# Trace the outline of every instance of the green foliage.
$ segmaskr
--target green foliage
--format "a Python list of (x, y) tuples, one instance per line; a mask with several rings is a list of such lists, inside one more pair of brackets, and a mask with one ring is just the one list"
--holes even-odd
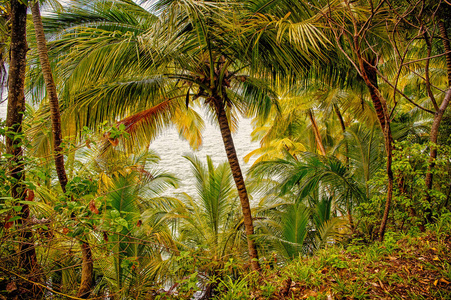
[(230, 276), (220, 280), (220, 285), (219, 283), (218, 289), (221, 293), (214, 299), (221, 300), (232, 300), (236, 299), (241, 300), (248, 299), (250, 293), (249, 282), (249, 278), (254, 275), (251, 273), (242, 278), (237, 280), (233, 280)]
[[(423, 144), (412, 143), (408, 138), (407, 140), (395, 143), (395, 148), (393, 162), (393, 170), (396, 181), (394, 188), (393, 206), (391, 212), (394, 222), (389, 225), (398, 230), (409, 230), (413, 232), (417, 226), (424, 222), (425, 214), (426, 210), (431, 209), (435, 218), (439, 218), (443, 211), (449, 210), (449, 182), (450, 178), (449, 169), (449, 157), (451, 148), (447, 145), (433, 145), (429, 143)], [(373, 186), (373, 190), (379, 190), (380, 192), (376, 194), (368, 201), (363, 203), (358, 207), (359, 219), (365, 224), (367, 232), (371, 235), (371, 230), (375, 229), (382, 215), (381, 207), (383, 207), (385, 198), (386, 179), (386, 175), (382, 170), (372, 178), (369, 184)], [(429, 151), (432, 147), (436, 148), (438, 153), (432, 171), (434, 182), (433, 189), (429, 192), (433, 199), (432, 204), (426, 201), (426, 194), (425, 177), (429, 164)]]
[[(292, 298), (363, 298), (370, 296), (409, 298), (419, 297), (414, 289), (403, 294), (395, 288), (402, 284), (419, 285), (426, 270), (438, 278), (427, 285), (428, 298), (450, 297), (448, 291), (434, 288), (447, 286), (451, 280), (449, 256), (450, 207), (450, 116), (448, 107), (440, 127), (438, 146), (427, 142), (434, 111), (441, 106), (448, 85), (446, 57), (438, 28), (449, 9), (442, 1), (421, 7), (402, 1), (372, 7), (360, 2), (316, 4), (300, 1), (156, 1), (149, 10), (130, 0), (93, 1), (77, 0), (63, 8), (50, 1), (55, 10), (44, 18), (53, 70), (57, 82), (63, 116), (63, 153), (66, 157), (69, 180), (64, 194), (59, 187), (53, 162), (49, 109), (31, 29), (26, 101), (40, 105), (28, 106), (20, 134), (0, 123), (0, 296), (10, 297), (18, 278), (18, 246), (27, 245), (36, 252), (49, 298), (75, 294), (80, 278), (81, 262), (79, 242), (92, 244), (96, 280), (91, 296), (96, 298), (147, 299), (193, 298), (195, 294), (220, 299), (274, 298), (282, 281), (271, 271), (289, 265), (281, 272), (293, 279)], [(189, 154), (197, 193), (191, 195), (181, 192), (172, 197), (164, 196), (167, 189), (179, 186), (176, 178), (153, 167), (159, 158), (147, 151), (150, 141), (172, 123), (194, 148), (200, 146), (203, 121), (192, 108), (192, 102), (205, 106), (215, 122), (219, 106), (225, 109), (231, 129), (237, 129), (237, 116), (255, 117), (256, 135), (263, 147), (250, 154), (263, 154), (252, 170), (255, 233), (251, 238), (256, 242), (264, 271), (259, 275), (249, 273), (244, 225), (228, 164), (214, 165), (210, 156), (203, 162)], [(392, 169), (395, 177), (394, 195), (389, 217), (389, 230), (382, 244), (366, 244), (374, 238), (381, 219), (387, 191), (383, 135), (377, 123), (376, 106), (363, 82), (357, 54), (370, 63), (377, 62), (378, 91), (388, 104), (395, 146)], [(11, 17), (8, 4), (4, 0), (0, 6), (0, 83), (4, 83)], [(20, 162), (6, 152), (4, 141), (7, 136), (24, 149)], [(392, 265), (401, 265), (415, 259), (415, 274), (387, 268)], [(359, 54), (346, 37), (364, 23), (354, 37), (365, 51)], [(11, 187), (19, 183), (25, 199), (12, 199)], [(433, 188), (426, 191), (425, 178), (432, 162)], [(15, 167), (24, 167), (25, 179), (20, 182), (12, 175)], [(430, 211), (434, 222), (425, 226), (432, 238), (420, 232)], [(412, 24), (419, 23), (425, 31), (420, 37)], [(430, 162), (429, 153), (436, 148), (437, 158)], [(24, 231), (30, 236), (22, 244)], [(322, 143), (326, 155), (317, 149)]]

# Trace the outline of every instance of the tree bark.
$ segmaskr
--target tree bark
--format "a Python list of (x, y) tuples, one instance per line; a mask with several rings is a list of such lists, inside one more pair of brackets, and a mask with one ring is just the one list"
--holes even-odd
[(359, 64), (363, 78), (370, 92), (370, 95), (377, 114), (378, 120), (383, 132), (387, 159), (386, 172), (388, 177), (386, 201), (384, 211), (379, 230), (379, 240), (383, 241), (392, 199), (394, 178), (392, 168), (393, 137), (391, 133), (389, 113), (386, 101), (381, 95), (378, 87), (376, 70), (374, 66), (364, 62), (362, 57), (359, 57)]
[[(430, 135), (429, 139), (432, 144), (430, 151), (428, 168), (425, 179), (426, 191), (426, 195), (425, 197), (427, 202), (432, 205), (432, 198), (430, 194), (432, 189), (433, 181), (433, 169), (435, 166), (435, 160), (437, 156), (437, 149), (435, 146), (437, 143), (440, 124), (444, 114), (446, 110), (449, 105), (451, 94), (451, 89), (448, 89), (444, 99), (435, 114), (431, 128)], [(448, 80), (448, 87), (451, 88), (451, 49), (445, 25), (443, 21), (439, 21), (439, 26), (441, 39), (444, 46), (446, 57)], [(432, 207), (431, 207), (426, 210), (426, 219), (429, 223), (433, 221)]]
[(326, 154), (326, 152), (323, 144), (322, 141), (318, 126), (315, 118), (311, 109), (308, 110), (308, 115), (311, 122), (314, 133), (317, 146), (319, 151), (321, 155), (325, 156)]
[(85, 242), (81, 243), (82, 257), (82, 266), (81, 283), (77, 295), (77, 297), (81, 298), (86, 299), (88, 298), (91, 292), (93, 284), (93, 265), (92, 252), (89, 244)]
[[(347, 138), (346, 137), (345, 135), (346, 133), (346, 128), (343, 117), (337, 104), (332, 105), (336, 114), (339, 120), (343, 135), (343, 139)], [(347, 203), (347, 208), (348, 218), (351, 230), (351, 231), (354, 235), (355, 232), (355, 226), (351, 210), (350, 203)], [(347, 169), (349, 169), (349, 148), (348, 143), (345, 139), (345, 147), (346, 155), (345, 164)]]
[[(66, 191), (66, 186), (68, 181), (64, 162), (64, 158), (61, 145), (62, 141), (61, 119), (59, 107), (59, 103), (56, 86), (54, 80), (49, 60), (48, 53), (43, 25), (38, 2), (36, 2), (31, 9), (36, 38), (38, 53), (49, 100), (52, 125), (53, 145), (55, 165), (56, 170), (60, 185), (64, 194)], [(92, 253), (90, 246), (87, 242), (82, 242), (81, 246), (82, 252), (82, 272), (81, 281), (77, 296), (81, 298), (86, 298), (89, 296), (93, 283), (93, 268)]]
[(225, 149), (229, 163), (238, 192), (241, 204), (247, 240), (251, 266), (254, 271), (260, 271), (261, 269), (258, 260), (258, 254), (255, 243), (251, 236), (254, 234), (254, 229), (252, 215), (248, 195), (241, 170), (239, 162), (234, 145), (229, 125), (228, 119), (225, 112), (223, 101), (218, 96), (213, 100), (220, 129)]
[(56, 170), (61, 187), (64, 193), (66, 191), (67, 179), (61, 145), (62, 141), (61, 126), (61, 121), (58, 98), (56, 87), (50, 65), (46, 43), (45, 35), (38, 2), (37, 2), (31, 7), (33, 21), (35, 32), (38, 51), (40, 62), (49, 100), (52, 125), (53, 141), (54, 157)]
[[(52, 125), (53, 145), (55, 165), (56, 170), (60, 185), (64, 194), (66, 191), (66, 186), (68, 181), (64, 162), (64, 158), (61, 145), (62, 141), (61, 119), (59, 107), (59, 103), (56, 86), (54, 80), (49, 60), (48, 53), (43, 25), (38, 2), (36, 2), (31, 9), (36, 38), (38, 53), (49, 100)], [(93, 270), (92, 253), (89, 245), (86, 241), (81, 244), (82, 252), (82, 274), (80, 286), (77, 295), (81, 298), (88, 297), (92, 288), (93, 280)]]
[[(22, 143), (23, 139), (22, 123), (25, 110), (25, 101), (24, 86), (26, 67), (26, 56), (28, 49), (26, 38), (27, 7), (17, 0), (11, 0), (11, 35), (8, 92), (7, 117), (6, 124), (9, 133), (6, 136), (6, 147), (7, 153), (12, 155), (9, 161), (10, 166), (9, 170), (11, 178), (11, 197), (17, 200), (26, 200), (26, 188), (23, 182), (25, 178)], [(28, 278), (35, 282), (40, 282), (42, 278), (40, 277), (32, 231), (28, 226), (29, 212), (29, 206), (25, 204), (21, 204), (20, 220), (15, 221), (19, 229), (18, 258), (18, 267), (25, 270)], [(38, 286), (27, 282), (23, 284), (23, 291), (20, 296), (26, 298), (39, 298), (43, 291)]]
[[(343, 139), (347, 138), (346, 137), (346, 128), (343, 117), (337, 104), (333, 104), (334, 110), (339, 120), (343, 135)], [(349, 141), (345, 140), (345, 150), (346, 154), (345, 163), (346, 167), (349, 168), (349, 147), (348, 142)]]

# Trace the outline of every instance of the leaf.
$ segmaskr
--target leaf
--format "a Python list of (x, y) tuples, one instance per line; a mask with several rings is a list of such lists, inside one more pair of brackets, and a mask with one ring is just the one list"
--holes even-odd
[(125, 219), (121, 218), (117, 218), (119, 219), (116, 219), (117, 224), (119, 224), (119, 225), (124, 227), (128, 229), (128, 223)]
[(103, 234), (103, 238), (105, 242), (108, 242), (108, 235), (104, 230)]
[(13, 226), (14, 222), (10, 221), (9, 221), (11, 217), (11, 215), (9, 215), (6, 217), (6, 221), (4, 225), (4, 228), (7, 229), (11, 228)]
[(8, 218), (8, 222), (13, 222), (17, 220), (20, 220), (22, 218), (19, 216), (15, 216), (13, 217), (9, 219)]
[(29, 201), (33, 201), (35, 196), (34, 192), (32, 190), (28, 189), (27, 192), (28, 192), (26, 200)]
[(190, 98), (189, 99), (190, 93), (190, 87), (187, 92), (185, 100), (186, 108), (190, 107), (189, 106), (189, 102)]
[(89, 204), (89, 208), (91, 211), (92, 212), (95, 214), (99, 214), (99, 210), (96, 208), (94, 200), (91, 200)]
[(17, 287), (15, 282), (13, 281), (11, 282), (9, 282), (6, 287), (6, 291), (9, 293), (13, 292), (13, 291), (17, 290)]
[(22, 206), (13, 206), (13, 210), (16, 212), (18, 212), (22, 210)]

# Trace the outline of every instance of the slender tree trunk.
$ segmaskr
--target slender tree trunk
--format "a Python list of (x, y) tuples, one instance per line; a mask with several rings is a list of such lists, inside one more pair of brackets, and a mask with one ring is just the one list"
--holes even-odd
[[(337, 104), (334, 104), (333, 106), (336, 114), (339, 120), (343, 135), (343, 139), (345, 139), (346, 128), (343, 117)], [(355, 233), (355, 225), (353, 219), (351, 210), (350, 203), (348, 203), (347, 206), (348, 219), (350, 224), (350, 226), (352, 233)], [(349, 168), (349, 151), (348, 142), (345, 140), (346, 161), (345, 162), (346, 168)]]
[[(6, 147), (7, 153), (12, 155), (9, 161), (10, 166), (11, 186), (11, 197), (18, 200), (26, 200), (26, 188), (23, 182), (25, 179), (22, 142), (22, 127), (23, 115), (25, 111), (25, 103), (24, 86), (26, 67), (26, 54), (28, 50), (26, 35), (27, 7), (17, 0), (11, 0), (11, 38), (8, 89), (8, 100), (6, 125), (10, 134), (6, 134)], [(20, 219), (16, 221), (19, 229), (18, 259), (18, 267), (25, 270), (30, 281), (41, 282), (33, 238), (33, 234), (28, 224), (29, 216), (29, 206), (25, 204), (21, 205)], [(42, 292), (38, 286), (31, 284), (28, 282), (23, 285), (24, 292), (20, 296), (26, 298), (39, 298)]]
[[(435, 114), (431, 128), (430, 135), (429, 139), (432, 144), (429, 157), (429, 162), (428, 169), (426, 175), (425, 181), (426, 189), (426, 201), (432, 206), (432, 198), (430, 194), (432, 189), (433, 181), (433, 169), (435, 166), (435, 160), (437, 156), (437, 149), (435, 145), (437, 144), (439, 129), (441, 121), (446, 110), (449, 105), (451, 94), (451, 89), (448, 89), (444, 99)], [(440, 34), (444, 47), (446, 54), (447, 69), (448, 79), (448, 87), (451, 88), (451, 49), (445, 25), (442, 21), (439, 21)], [(426, 211), (426, 218), (428, 222), (432, 222), (432, 208), (428, 208)]]
[[(334, 104), (334, 110), (339, 120), (343, 135), (343, 139), (345, 139), (346, 129), (346, 128), (343, 117), (337, 104)], [(345, 163), (346, 167), (349, 168), (349, 147), (348, 142), (349, 141), (345, 140), (345, 150), (346, 154)]]
[[(67, 178), (61, 144), (62, 142), (61, 121), (57, 91), (52, 72), (49, 60), (48, 53), (42, 20), (39, 7), (39, 3), (37, 1), (31, 8), (39, 57), (49, 100), (52, 124), (53, 144), (55, 166), (60, 185), (63, 192), (66, 192)], [(93, 267), (92, 254), (90, 246), (87, 242), (82, 242), (81, 246), (82, 252), (82, 274), (80, 286), (77, 295), (81, 298), (87, 298), (92, 288), (93, 282)]]
[(66, 173), (64, 163), (64, 159), (61, 146), (62, 141), (61, 126), (61, 120), (57, 92), (50, 65), (43, 25), (39, 8), (39, 4), (37, 1), (32, 7), (32, 15), (35, 32), (38, 51), (40, 62), (49, 100), (51, 115), (53, 139), (54, 157), (56, 170), (61, 187), (64, 193), (65, 192), (68, 179)]
[(308, 110), (308, 115), (311, 122), (314, 133), (317, 146), (319, 151), (321, 155), (325, 156), (326, 154), (326, 152), (323, 144), (322, 141), (318, 126), (315, 118), (311, 109)]
[(225, 149), (229, 163), (238, 192), (241, 204), (246, 234), (251, 265), (254, 271), (260, 271), (261, 269), (258, 260), (258, 254), (255, 243), (251, 236), (254, 234), (254, 229), (252, 215), (248, 195), (241, 170), (239, 162), (234, 145), (227, 116), (224, 109), (223, 102), (218, 96), (214, 100), (214, 104), (219, 125)]
[(386, 172), (388, 177), (386, 202), (382, 219), (379, 231), (379, 240), (383, 241), (392, 199), (394, 178), (392, 168), (392, 162), (393, 140), (390, 127), (390, 121), (388, 109), (386, 101), (381, 95), (378, 86), (377, 79), (377, 75), (375, 67), (364, 62), (360, 56), (359, 60), (359, 64), (363, 78), (370, 92), (370, 95), (377, 114), (378, 120), (382, 129), (384, 137), (385, 148), (387, 159)]

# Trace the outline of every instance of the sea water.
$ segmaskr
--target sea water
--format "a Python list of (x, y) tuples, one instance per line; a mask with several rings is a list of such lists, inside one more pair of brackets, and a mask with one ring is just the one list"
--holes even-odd
[[(198, 109), (198, 111), (204, 118), (205, 124), (205, 128), (203, 132), (203, 142), (201, 147), (196, 151), (191, 149), (188, 142), (180, 138), (176, 128), (168, 128), (150, 144), (150, 148), (159, 155), (161, 159), (157, 167), (161, 170), (172, 174), (180, 179), (180, 188), (169, 192), (172, 193), (186, 192), (193, 197), (195, 192), (194, 181), (191, 170), (191, 164), (183, 156), (187, 154), (194, 153), (201, 161), (206, 162), (206, 155), (210, 156), (215, 165), (227, 161), (226, 155), (220, 132), (219, 127), (210, 123), (204, 111)], [(237, 131), (233, 135), (234, 143), (243, 173), (244, 175), (255, 160), (251, 160), (248, 164), (244, 163), (243, 157), (253, 150), (259, 147), (259, 143), (255, 142), (251, 142), (251, 137), (252, 127), (250, 119), (240, 118)], [(6, 101), (0, 105), (0, 118), (5, 120), (6, 116)]]

